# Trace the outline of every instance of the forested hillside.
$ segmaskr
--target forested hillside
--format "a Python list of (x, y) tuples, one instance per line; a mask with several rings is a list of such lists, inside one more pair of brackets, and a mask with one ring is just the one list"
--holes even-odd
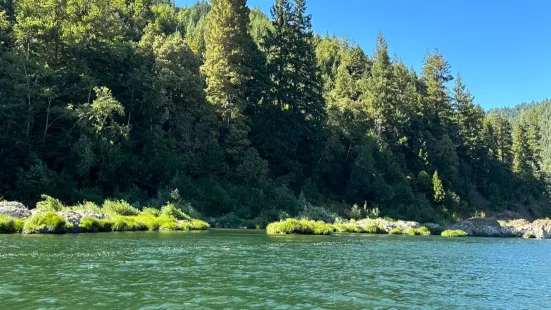
[(524, 103), (511, 108), (507, 108), (493, 109), (489, 111), (490, 114), (501, 115), (509, 120), (513, 124), (529, 121), (535, 121), (538, 123), (540, 130), (540, 137), (541, 155), (543, 163), (543, 170), (547, 173), (551, 173), (551, 100), (546, 99), (546, 100), (540, 102)]
[(0, 0), (0, 198), (23, 201), (31, 206), (44, 193), (69, 203), (117, 198), (129, 200), (138, 207), (157, 207), (169, 200), (187, 201), (204, 216), (231, 216), (265, 223), (286, 215), (332, 213), (348, 217), (365, 216), (369, 212), (391, 217), (426, 221), (453, 220), (480, 212), (496, 213), (508, 210), (535, 217), (551, 215), (540, 146), (540, 122), (528, 120), (512, 127), (510, 122), (497, 114), (485, 114), (462, 81), (438, 50), (427, 52), (421, 72), (415, 72), (398, 58), (391, 58), (383, 35), (373, 39), (377, 50), (371, 55), (344, 39), (314, 35), (304, 0), (276, 0), (269, 18), (256, 9), (250, 10), (244, 0), (216, 0), (181, 9), (163, 0)]

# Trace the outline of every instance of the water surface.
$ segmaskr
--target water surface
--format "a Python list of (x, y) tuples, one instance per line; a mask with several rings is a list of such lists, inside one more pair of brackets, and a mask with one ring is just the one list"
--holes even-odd
[(551, 240), (494, 239), (484, 238), (446, 239), (439, 237), (421, 237), (361, 235), (311, 236), (269, 236), (257, 231), (216, 230), (196, 233), (166, 232), (85, 234), (57, 236), (37, 235), (0, 235), (0, 309), (295, 309), (534, 309), (551, 309)]

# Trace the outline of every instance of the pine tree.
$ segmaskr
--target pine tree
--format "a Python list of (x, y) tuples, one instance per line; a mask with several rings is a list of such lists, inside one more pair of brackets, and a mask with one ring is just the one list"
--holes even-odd
[(245, 95), (243, 89), (248, 80), (252, 78), (252, 70), (247, 62), (252, 40), (248, 31), (249, 10), (246, 6), (246, 0), (214, 0), (210, 3), (212, 7), (208, 17), (208, 31), (206, 35), (206, 49), (204, 57), (204, 64), (201, 69), (207, 80), (207, 86), (206, 91), (208, 100), (217, 107), (226, 122), (233, 118), (238, 118), (246, 107)]
[(530, 161), (530, 145), (529, 147), (525, 126), (520, 122), (516, 122), (513, 131), (513, 139), (512, 150), (513, 156), (512, 167), (512, 171), (517, 174), (522, 176), (527, 175), (531, 172)]
[(484, 134), (486, 143), (490, 157), (499, 161), (509, 167), (511, 166), (513, 157), (512, 152), (512, 130), (511, 125), (504, 117), (497, 115), (488, 115), (484, 122)]
[(450, 66), (439, 51), (435, 50), (433, 54), (427, 53), (424, 63), (421, 79), (423, 83), (425, 98), (425, 104), (424, 111), (428, 121), (428, 129), (432, 132), (433, 136), (437, 137), (447, 132), (453, 132), (452, 124), (453, 112), (448, 91), (446, 85), (449, 81), (453, 80), (450, 70)]
[(432, 181), (433, 185), (433, 190), (434, 194), (433, 199), (435, 203), (440, 204), (444, 201), (446, 195), (445, 192), (443, 184), (439, 177), (438, 172), (437, 170), (433, 175)]
[(387, 44), (382, 34), (379, 34), (377, 40), (377, 46), (370, 77), (367, 79), (364, 92), (365, 105), (369, 108), (366, 112), (373, 120), (373, 126), (376, 136), (384, 142), (393, 144), (397, 142), (399, 134), (397, 116), (400, 115), (400, 107), (396, 106), (396, 101), (397, 97), (394, 91), (393, 78), (393, 67), (388, 52)]
[(458, 73), (456, 80), (456, 84), (454, 90), (454, 96), (453, 100), (456, 113), (456, 118), (459, 129), (459, 136), (461, 152), (473, 160), (480, 160), (482, 154), (481, 150), (483, 147), (483, 137), (481, 133), (483, 129), (484, 113), (481, 107), (473, 103), (474, 99), (463, 83), (461, 77)]

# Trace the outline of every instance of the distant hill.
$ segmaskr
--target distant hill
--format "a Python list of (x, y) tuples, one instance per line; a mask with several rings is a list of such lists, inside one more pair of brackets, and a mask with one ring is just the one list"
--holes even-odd
[(534, 110), (539, 119), (541, 138), (542, 136), (541, 143), (543, 151), (542, 155), (544, 167), (547, 172), (551, 172), (551, 99), (546, 99), (540, 102), (522, 103), (516, 106), (489, 110), (488, 112), (492, 114), (498, 114), (508, 119), (513, 124), (520, 119), (521, 115)]

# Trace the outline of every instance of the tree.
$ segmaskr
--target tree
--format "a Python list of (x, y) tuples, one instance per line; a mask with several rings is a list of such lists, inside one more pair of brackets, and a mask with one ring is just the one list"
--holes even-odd
[(438, 172), (437, 170), (433, 175), (432, 181), (433, 185), (433, 190), (434, 194), (433, 199), (435, 203), (440, 204), (445, 200), (446, 195), (443, 184), (439, 177)]
[[(265, 170), (256, 150), (250, 150), (250, 142), (248, 138), (249, 128), (243, 113), (253, 105), (257, 105), (260, 98), (257, 85), (251, 85), (251, 81), (260, 81), (256, 78), (261, 70), (252, 66), (258, 62), (256, 45), (249, 34), (249, 11), (245, 0), (214, 0), (211, 4), (212, 8), (208, 16), (208, 31), (206, 35), (206, 47), (204, 63), (200, 70), (206, 77), (207, 86), (206, 90), (207, 98), (216, 108), (222, 119), (223, 125), (220, 138), (229, 164), (237, 169), (234, 174), (241, 173), (239, 168), (244, 160), (250, 161), (252, 157), (256, 157), (255, 161), (260, 170)], [(257, 177), (263, 177), (262, 173)], [(248, 179), (254, 179), (251, 175)]]

